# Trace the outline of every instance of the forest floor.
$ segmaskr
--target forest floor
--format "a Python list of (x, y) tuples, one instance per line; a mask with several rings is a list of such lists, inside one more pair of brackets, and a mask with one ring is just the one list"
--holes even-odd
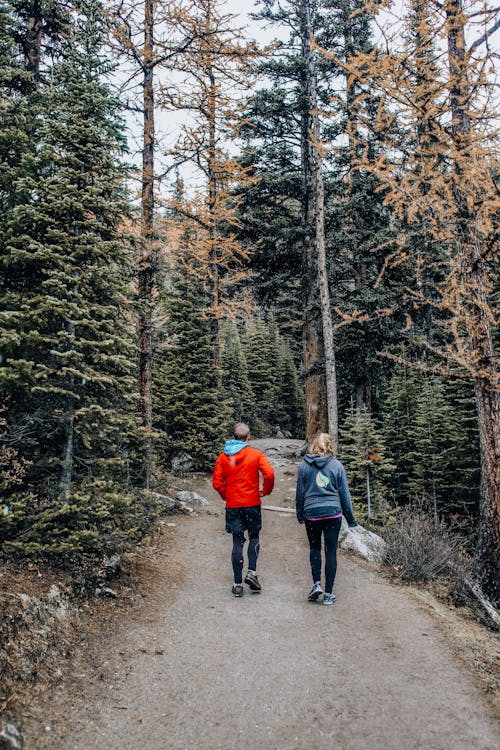
[[(233, 750), (240, 746), (250, 750), (330, 750), (334, 747), (347, 750), (495, 750), (500, 744), (500, 722), (490, 682), (484, 682), (473, 664), (478, 654), (498, 655), (498, 637), (473, 619), (467, 620), (423, 590), (392, 583), (379, 567), (341, 551), (335, 591), (338, 601), (331, 607), (308, 603), (309, 577), (308, 548), (304, 531), (292, 514), (264, 511), (261, 553), (257, 567), (264, 591), (237, 599), (231, 596), (230, 537), (224, 531), (224, 508), (207, 477), (198, 477), (183, 487), (198, 491), (212, 502), (193, 516), (165, 516), (154, 536), (127, 558), (125, 576), (116, 586), (118, 600), (90, 604), (80, 617), (80, 647), (72, 653), (72, 672), (49, 691), (43, 685), (33, 692), (30, 704), (15, 712), (29, 750), (189, 750)], [(277, 474), (275, 491), (264, 503), (292, 508), (297, 459), (286, 457), (291, 441), (252, 441), (266, 450)]]

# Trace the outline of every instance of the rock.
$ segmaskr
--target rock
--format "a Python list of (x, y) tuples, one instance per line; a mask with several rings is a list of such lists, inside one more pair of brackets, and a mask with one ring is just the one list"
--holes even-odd
[(121, 555), (117, 553), (108, 556), (104, 556), (102, 563), (102, 569), (107, 579), (108, 578), (116, 577), (120, 571)]
[(180, 451), (180, 452), (174, 455), (171, 461), (171, 468), (173, 473), (177, 475), (185, 475), (193, 471), (194, 471), (195, 465), (194, 459), (188, 454), (184, 451)]
[(112, 589), (108, 587), (99, 587), (95, 589), (95, 591), (96, 595), (101, 597), (104, 598), (114, 598), (114, 599), (118, 598), (118, 594)]
[(196, 492), (186, 491), (179, 491), (176, 495), (176, 500), (182, 503), (188, 503), (192, 505), (196, 505), (204, 507), (211, 505), (210, 501)]
[(0, 721), (0, 750), (22, 750), (23, 746), (23, 738), (21, 733), (14, 722), (6, 715), (2, 714)]
[(385, 544), (384, 540), (378, 535), (370, 531), (359, 525), (350, 529), (343, 518), (339, 541), (339, 545), (342, 549), (352, 551), (370, 561), (379, 562), (382, 560)]
[(176, 501), (174, 498), (155, 492), (150, 493), (155, 499), (159, 501), (162, 506), (164, 512), (168, 513), (173, 511), (176, 505)]
[(184, 513), (190, 515), (195, 515), (195, 512), (193, 508), (182, 501), (177, 501), (176, 504), (176, 508), (179, 512)]

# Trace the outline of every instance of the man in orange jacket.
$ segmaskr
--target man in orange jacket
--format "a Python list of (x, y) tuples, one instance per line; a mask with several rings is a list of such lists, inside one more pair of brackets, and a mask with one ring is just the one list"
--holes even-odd
[[(239, 597), (244, 593), (242, 577), (243, 567), (243, 548), (246, 540), (244, 531), (248, 531), (249, 540), (248, 551), (248, 571), (244, 580), (253, 592), (261, 592), (261, 586), (256, 573), (256, 567), (259, 550), (259, 534), (262, 526), (261, 513), (261, 497), (271, 493), (274, 485), (274, 471), (264, 453), (250, 446), (250, 429), (245, 423), (237, 423), (234, 428), (234, 438), (226, 441), (223, 452), (217, 458), (213, 473), (212, 484), (226, 504), (226, 518), (225, 522), (226, 532), (233, 534), (233, 546), (231, 558), (234, 575), (233, 595)], [(260, 473), (263, 478), (263, 486), (260, 490)]]

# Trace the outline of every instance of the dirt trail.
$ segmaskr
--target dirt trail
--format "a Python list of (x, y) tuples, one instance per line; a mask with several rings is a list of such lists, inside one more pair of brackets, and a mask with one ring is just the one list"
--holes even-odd
[[(333, 750), (493, 750), (499, 747), (500, 729), (478, 686), (451, 654), (430, 615), (403, 590), (390, 585), (370, 565), (341, 553), (335, 590), (337, 601), (332, 608), (308, 603), (308, 553), (304, 531), (291, 515), (265, 511), (259, 572), (264, 592), (236, 599), (231, 596), (230, 539), (223, 531), (223, 507), (207, 483), (196, 487), (215, 503), (196, 517), (174, 517), (163, 539), (172, 561), (177, 560), (175, 579), (171, 569), (152, 583), (143, 600), (102, 646), (102, 673), (83, 682), (84, 695), (55, 695), (50, 707), (44, 709), (44, 726), (28, 725), (27, 750), (79, 750), (97, 748), (104, 750), (231, 750), (241, 746), (247, 750)], [(295, 466), (269, 455), (277, 470), (277, 487), (269, 502), (291, 506)]]

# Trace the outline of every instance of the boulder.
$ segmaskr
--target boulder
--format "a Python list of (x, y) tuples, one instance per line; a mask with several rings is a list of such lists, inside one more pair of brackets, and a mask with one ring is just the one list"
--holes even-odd
[(204, 507), (211, 505), (210, 501), (196, 492), (188, 491), (179, 491), (176, 495), (176, 500), (180, 503), (187, 503), (191, 505), (199, 506)]
[(172, 512), (175, 508), (176, 504), (176, 500), (173, 498), (156, 492), (152, 492), (151, 495), (161, 504), (162, 508), (165, 513)]
[(0, 750), (22, 750), (23, 746), (23, 738), (21, 733), (14, 722), (6, 715), (2, 714), (0, 721)]
[(370, 561), (377, 562), (382, 561), (385, 545), (384, 540), (378, 535), (370, 531), (359, 525), (353, 528), (349, 528), (344, 518), (339, 538), (339, 545), (342, 549), (352, 551)]
[(192, 516), (196, 515), (195, 510), (190, 506), (186, 503), (179, 500), (176, 504), (176, 510), (181, 513)]
[(195, 468), (195, 464), (194, 460), (190, 455), (183, 451), (181, 451), (174, 455), (171, 461), (171, 469), (174, 474), (182, 476), (191, 473)]

